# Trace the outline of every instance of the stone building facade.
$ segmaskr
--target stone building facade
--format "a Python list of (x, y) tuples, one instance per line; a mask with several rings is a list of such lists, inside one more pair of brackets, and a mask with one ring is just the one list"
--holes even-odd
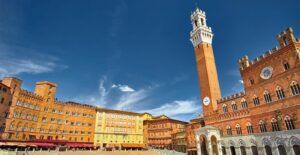
[(187, 151), (187, 144), (186, 131), (184, 130), (179, 132), (178, 132), (171, 135), (172, 137), (172, 142), (173, 150), (180, 152), (186, 153)]
[(143, 134), (143, 115), (139, 113), (130, 112), (118, 110), (107, 109), (101, 108), (97, 108), (97, 116), (96, 120), (95, 133), (94, 142), (96, 146), (101, 147), (121, 149), (135, 149), (144, 147)]
[(197, 149), (199, 155), (214, 154), (236, 154), (271, 155), (269, 154), (291, 155), (300, 154), (300, 132), (299, 134), (300, 124), (299, 118), (300, 110), (300, 40), (295, 38), (293, 29), (289, 28), (277, 36), (280, 47), (276, 47), (257, 58), (253, 62), (249, 60), (248, 56), (245, 56), (238, 61), (240, 66), (240, 71), (244, 86), (244, 92), (239, 93), (226, 97), (221, 97), (218, 79), (212, 46), (213, 33), (211, 28), (207, 26), (205, 12), (197, 9), (192, 13), (191, 17), (193, 28), (191, 32), (191, 40), (195, 49), (196, 60), (200, 84), (201, 97), (203, 106), (203, 110), (206, 127), (202, 128), (196, 130)]
[(21, 89), (22, 81), (12, 77), (7, 77), (1, 80), (2, 89), (7, 88), (6, 95), (1, 95), (3, 99), (4, 96), (7, 105), (5, 111), (1, 108), (3, 116), (1, 119), (2, 125), (1, 140), (25, 141), (40, 140), (60, 140), (72, 142), (93, 142), (95, 123), (95, 117), (96, 113), (95, 108), (89, 105), (82, 104), (71, 102), (62, 102), (55, 99), (56, 88), (56, 84), (46, 81), (38, 82), (36, 83), (35, 92), (31, 92)]
[(147, 146), (151, 148), (157, 148), (172, 149), (172, 134), (185, 130), (185, 126), (187, 122), (180, 121), (178, 120), (172, 119), (164, 115), (161, 116), (153, 117), (151, 118), (153, 119), (144, 120), (144, 124), (146, 131), (145, 130), (143, 131), (147, 133)]
[(193, 119), (187, 124), (185, 128), (186, 134), (187, 151), (188, 155), (197, 155), (196, 138), (194, 130), (197, 129), (198, 129), (205, 126), (203, 117), (200, 117)]

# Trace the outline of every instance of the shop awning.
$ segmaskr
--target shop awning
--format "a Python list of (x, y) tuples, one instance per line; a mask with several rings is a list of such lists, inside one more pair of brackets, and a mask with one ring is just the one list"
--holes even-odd
[(120, 147), (120, 144), (116, 144), (110, 143), (112, 144), (108, 144), (107, 147)]
[(26, 144), (29, 145), (41, 147), (56, 147), (56, 145), (51, 143), (30, 143)]
[(84, 147), (94, 147), (94, 144), (83, 144)]
[(72, 143), (67, 143), (66, 146), (71, 147), (84, 147), (84, 144)]
[(127, 148), (143, 148), (144, 146), (144, 144), (122, 144), (121, 143), (122, 147)]

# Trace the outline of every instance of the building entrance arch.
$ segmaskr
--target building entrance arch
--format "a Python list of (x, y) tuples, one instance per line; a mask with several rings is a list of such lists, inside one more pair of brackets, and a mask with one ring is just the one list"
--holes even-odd
[(296, 155), (300, 154), (300, 145), (293, 145), (293, 150), (295, 154)]
[(266, 155), (272, 155), (272, 150), (270, 146), (269, 145), (265, 145), (265, 151)]
[(211, 143), (212, 151), (213, 155), (218, 155), (218, 147), (217, 138), (215, 136), (211, 136)]
[(235, 147), (234, 146), (230, 146), (231, 155), (236, 155)]
[(286, 155), (286, 151), (284, 146), (283, 145), (279, 145), (278, 148), (279, 155)]
[(209, 155), (207, 149), (207, 140), (205, 136), (206, 135), (201, 135), (200, 138), (201, 154), (202, 155)]

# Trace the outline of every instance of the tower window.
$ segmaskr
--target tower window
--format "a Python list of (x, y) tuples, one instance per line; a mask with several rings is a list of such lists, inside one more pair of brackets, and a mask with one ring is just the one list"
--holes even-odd
[(202, 27), (204, 25), (204, 21), (202, 17), (201, 19), (201, 21)]
[(266, 124), (261, 120), (259, 123), (260, 132), (263, 133), (263, 132), (267, 132)]
[(285, 117), (285, 122), (287, 130), (291, 130), (295, 129), (295, 127), (292, 119), (288, 116)]
[(237, 135), (242, 135), (242, 132), (241, 128), (239, 124), (238, 125), (237, 123), (236, 128)]
[(290, 67), (288, 62), (287, 62), (283, 64), (284, 68), (284, 70), (288, 70)]
[(253, 134), (253, 127), (251, 123), (248, 123), (247, 126), (247, 130), (248, 134)]
[(250, 82), (252, 86), (255, 82), (252, 78), (250, 81)]
[(228, 112), (228, 109), (226, 104), (223, 104), (223, 112), (226, 113)]
[(288, 39), (285, 37), (283, 37), (284, 44), (287, 45), (288, 45)]
[(259, 98), (258, 97), (254, 97), (253, 100), (254, 105), (257, 106), (260, 104)]
[(297, 95), (300, 94), (300, 88), (299, 84), (298, 84), (294, 81), (293, 81), (290, 86), (290, 88), (292, 92), (293, 95)]
[(232, 135), (232, 131), (230, 127), (231, 126), (227, 126), (226, 128), (227, 134), (228, 136)]
[(247, 109), (248, 107), (247, 101), (244, 99), (242, 99), (241, 104), (243, 109)]
[(198, 27), (198, 23), (197, 22), (199, 21), (195, 20), (194, 23), (196, 27)]
[(265, 102), (268, 103), (272, 102), (272, 99), (270, 93), (267, 91), (265, 91), (264, 96)]
[(280, 131), (279, 125), (276, 119), (273, 118), (271, 122), (272, 126), (272, 131)]
[(237, 106), (235, 102), (234, 101), (230, 104), (232, 104), (232, 109), (233, 111), (237, 111)]
[(276, 92), (278, 99), (280, 100), (285, 98), (285, 94), (282, 88), (281, 87), (277, 87)]

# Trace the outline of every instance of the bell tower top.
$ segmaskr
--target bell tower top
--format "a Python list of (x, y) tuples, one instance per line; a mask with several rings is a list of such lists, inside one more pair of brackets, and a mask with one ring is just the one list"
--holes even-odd
[(198, 8), (196, 8), (196, 9), (191, 15), (191, 20), (193, 28), (193, 29), (190, 33), (190, 39), (194, 47), (195, 47), (201, 43), (205, 43), (212, 44), (213, 33), (212, 32), (211, 27), (208, 27), (206, 21), (206, 13)]

